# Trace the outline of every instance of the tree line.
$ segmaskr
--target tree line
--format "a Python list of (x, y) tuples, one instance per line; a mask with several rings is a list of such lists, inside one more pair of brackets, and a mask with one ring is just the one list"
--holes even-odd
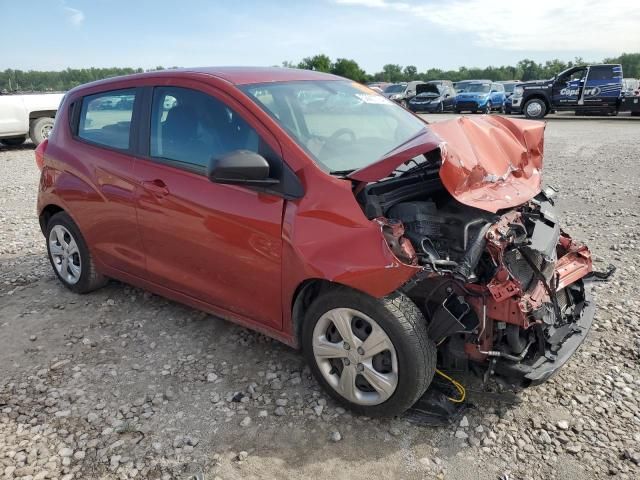
[[(549, 78), (563, 70), (572, 66), (599, 62), (587, 62), (579, 57), (567, 62), (557, 59), (549, 60), (541, 64), (529, 59), (523, 59), (515, 64), (496, 67), (475, 68), (461, 67), (455, 70), (445, 70), (437, 68), (430, 68), (420, 73), (415, 65), (388, 64), (383, 66), (382, 71), (370, 74), (360, 67), (354, 59), (339, 58), (334, 61), (324, 53), (304, 58), (299, 63), (287, 61), (281, 63), (283, 67), (301, 68), (336, 74), (362, 83), (378, 81), (383, 82), (397, 82), (401, 81), (446, 79), (454, 81), (469, 79), (514, 80), (528, 80)], [(0, 73), (0, 91), (6, 92), (17, 91), (65, 91), (78, 85), (92, 81), (115, 76), (144, 72), (143, 68), (130, 68), (113, 67), (109, 68), (66, 69), (61, 71), (27, 71), (8, 69)], [(640, 53), (624, 53), (617, 57), (605, 58), (601, 62), (622, 64), (625, 77), (640, 78)], [(166, 69), (162, 65), (146, 71)]]

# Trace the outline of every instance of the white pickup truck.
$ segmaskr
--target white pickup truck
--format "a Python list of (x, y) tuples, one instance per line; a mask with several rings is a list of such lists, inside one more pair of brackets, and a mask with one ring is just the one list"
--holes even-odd
[(6, 94), (0, 95), (0, 142), (6, 145), (13, 146), (22, 144), (29, 137), (36, 146), (47, 138), (54, 124), (54, 118), (64, 94), (60, 93), (49, 93), (45, 94)]

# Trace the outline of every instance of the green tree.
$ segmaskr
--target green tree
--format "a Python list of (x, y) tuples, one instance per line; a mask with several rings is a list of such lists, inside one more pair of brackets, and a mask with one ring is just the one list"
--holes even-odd
[(362, 82), (366, 81), (366, 74), (364, 70), (360, 68), (358, 64), (354, 60), (342, 58), (338, 58), (331, 68), (331, 73), (347, 78), (351, 79), (358, 82)]
[(322, 72), (330, 72), (332, 65), (331, 59), (325, 54), (319, 54), (312, 57), (306, 57), (298, 64), (298, 68), (317, 71)]
[(382, 79), (387, 82), (401, 82), (404, 78), (403, 73), (402, 66), (395, 64), (387, 64), (383, 66)]
[(409, 66), (405, 66), (403, 70), (404, 78), (407, 81), (412, 81), (417, 79), (418, 77), (418, 71), (416, 66), (410, 65)]

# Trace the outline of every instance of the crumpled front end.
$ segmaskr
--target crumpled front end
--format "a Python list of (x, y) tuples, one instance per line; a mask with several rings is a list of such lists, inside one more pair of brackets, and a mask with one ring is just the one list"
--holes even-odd
[[(593, 304), (590, 298), (590, 283), (583, 279), (592, 272), (591, 256), (587, 247), (576, 241), (559, 228), (551, 202), (543, 193), (522, 206), (497, 216), (453, 214), (449, 207), (400, 216), (424, 271), (405, 286), (406, 293), (423, 308), (429, 322), (429, 335), (439, 345), (441, 367), (451, 371), (472, 369), (486, 377), (496, 375), (512, 385), (525, 386), (542, 382), (555, 373), (584, 340), (593, 320)], [(450, 239), (451, 229), (456, 222), (463, 233), (461, 245)], [(439, 224), (440, 236), (433, 226)]]
[[(428, 321), (428, 333), (438, 346), (438, 366), (448, 371), (473, 371), (486, 379), (495, 376), (513, 386), (527, 386), (547, 380), (566, 362), (584, 340), (593, 320), (594, 306), (590, 296), (591, 255), (587, 247), (573, 239), (561, 229), (554, 207), (551, 191), (541, 192), (542, 144), (543, 124), (536, 122), (491, 121), (451, 122), (434, 130), (442, 140), (438, 149), (425, 152), (426, 162), (413, 161), (415, 166), (404, 169), (399, 167), (384, 180), (362, 186), (357, 195), (366, 215), (380, 224), (390, 248), (402, 262), (423, 267), (402, 289), (420, 307)], [(355, 173), (363, 177), (390, 165), (387, 159), (366, 172)]]

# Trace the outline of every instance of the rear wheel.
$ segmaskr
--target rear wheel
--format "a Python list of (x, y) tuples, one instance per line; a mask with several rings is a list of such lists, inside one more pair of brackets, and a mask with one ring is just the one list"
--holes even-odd
[(21, 145), (26, 141), (26, 137), (22, 136), (24, 137), (19, 137), (5, 138), (0, 140), (1, 143), (7, 146), (17, 146)]
[(525, 116), (530, 119), (541, 119), (547, 114), (547, 109), (546, 105), (543, 100), (537, 98), (529, 100), (525, 103), (523, 108)]
[(484, 112), (486, 114), (491, 114), (492, 110), (492, 105), (490, 101), (488, 102), (487, 103)]
[(32, 121), (30, 129), (30, 137), (33, 143), (37, 146), (50, 136), (49, 135), (53, 128), (54, 124), (54, 119), (49, 117), (42, 117)]
[(315, 377), (327, 392), (350, 409), (367, 416), (390, 416), (399, 414), (410, 408), (425, 391), (432, 379), (435, 371), (436, 353), (435, 345), (427, 336), (425, 319), (414, 303), (403, 294), (395, 293), (382, 299), (377, 299), (357, 291), (341, 288), (322, 295), (313, 302), (306, 315), (302, 335), (302, 344), (305, 356)]
[(67, 288), (77, 293), (87, 293), (103, 286), (107, 283), (107, 279), (97, 271), (93, 259), (83, 238), (78, 228), (69, 215), (64, 212), (59, 212), (51, 217), (47, 225), (46, 237), (49, 259), (56, 275)]

